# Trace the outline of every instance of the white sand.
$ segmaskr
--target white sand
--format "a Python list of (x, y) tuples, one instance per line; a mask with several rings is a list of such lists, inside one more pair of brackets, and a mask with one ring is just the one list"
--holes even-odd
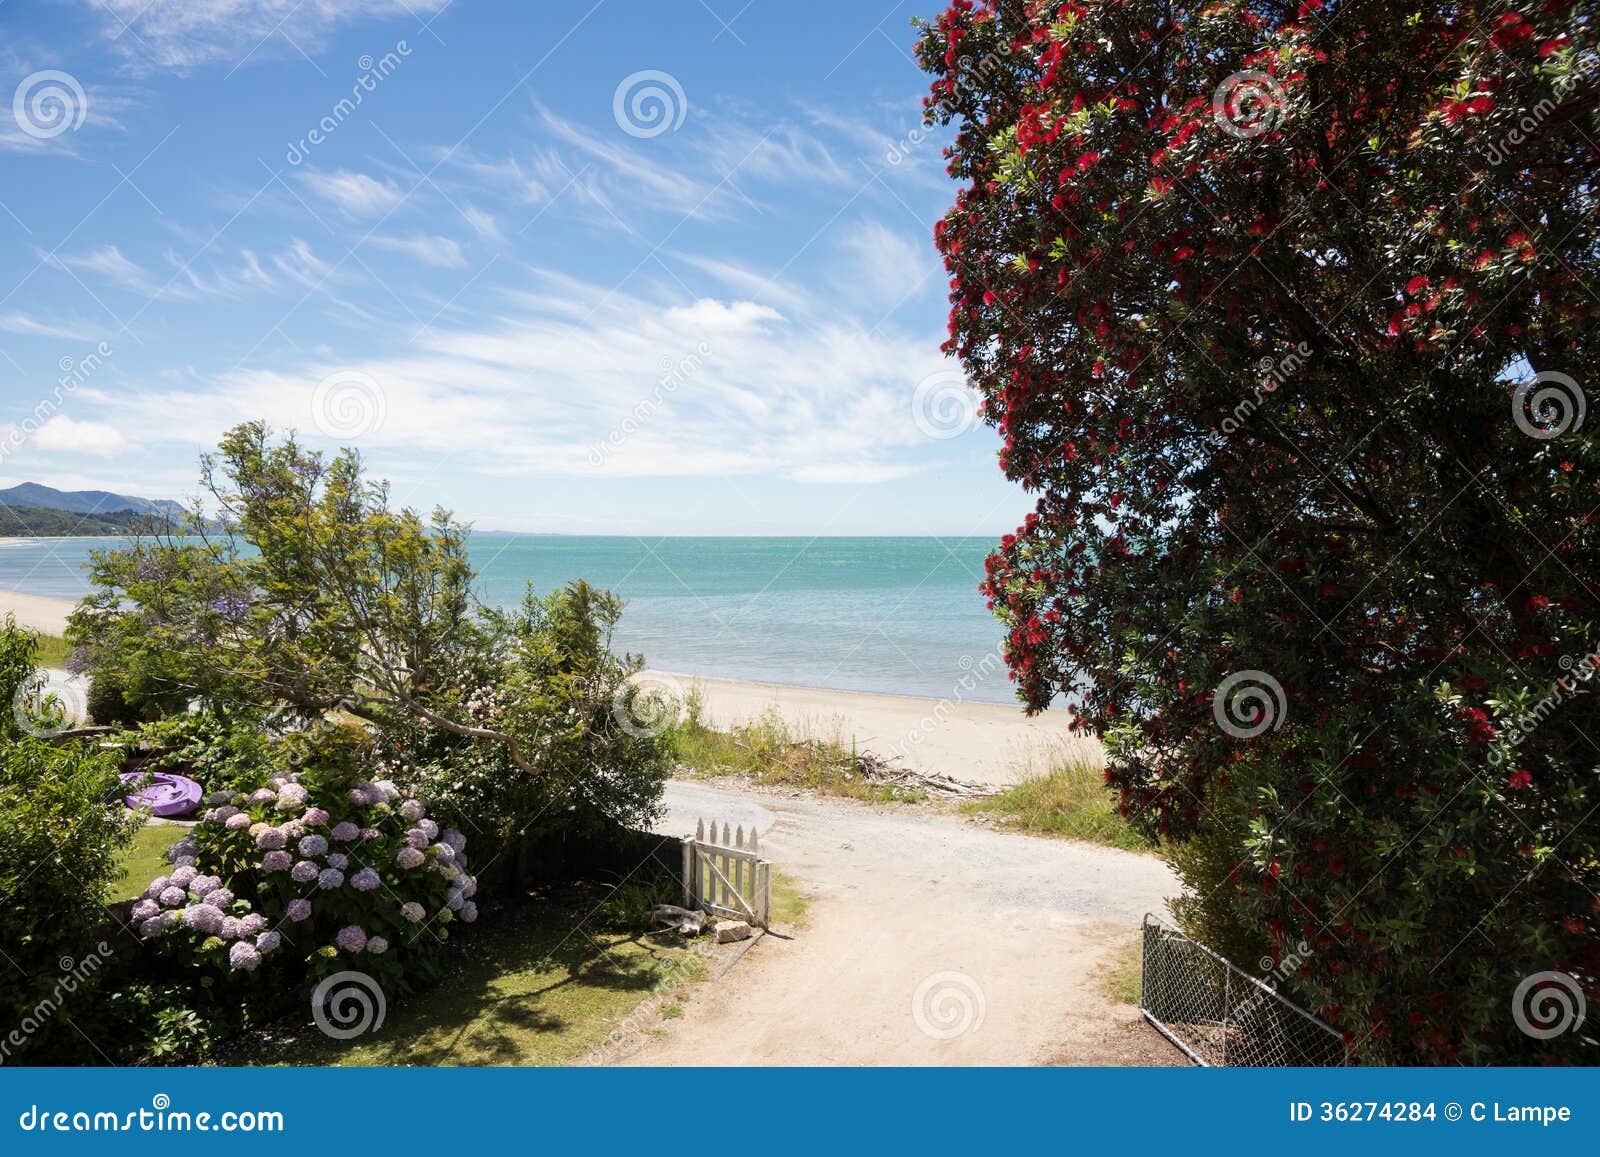
[[(1015, 706), (685, 676), (651, 671), (641, 677), (680, 696), (698, 686), (708, 721), (723, 727), (743, 722), (775, 708), (793, 731), (804, 736), (839, 740), (920, 770), (947, 774), (977, 784), (1010, 784), (1042, 771), (1065, 751), (1078, 752), (1097, 762), (1102, 757), (1097, 743), (1068, 734), (1069, 713), (1061, 707), (1030, 719)], [(0, 614), (11, 613), (22, 626), (49, 634), (62, 635), (73, 601), (0, 590)]]
[(9, 613), (13, 615), (18, 625), (45, 634), (60, 636), (65, 633), (66, 619), (76, 605), (72, 600), (26, 594), (9, 591), (0, 591), (0, 616)]
[(1068, 752), (1082, 755), (1098, 764), (1104, 759), (1098, 742), (1069, 734), (1070, 712), (1060, 707), (1029, 719), (1018, 706), (706, 678), (651, 671), (640, 678), (680, 696), (697, 687), (708, 723), (724, 727), (747, 721), (775, 708), (791, 729), (804, 736), (838, 740), (919, 770), (946, 774), (969, 782), (994, 785), (1014, 784), (1033, 774), (1042, 774), (1051, 762)]

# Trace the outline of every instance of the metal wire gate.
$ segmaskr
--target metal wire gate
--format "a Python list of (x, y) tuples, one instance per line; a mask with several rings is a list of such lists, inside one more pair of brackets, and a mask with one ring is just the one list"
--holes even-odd
[(1203, 945), (1147, 913), (1143, 926), (1140, 1008), (1145, 1018), (1196, 1063), (1205, 1066), (1341, 1066), (1351, 1063), (1338, 1031)]

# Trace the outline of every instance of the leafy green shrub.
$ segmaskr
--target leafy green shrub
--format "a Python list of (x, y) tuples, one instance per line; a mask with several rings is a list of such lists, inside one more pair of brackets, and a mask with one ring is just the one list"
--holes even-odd
[[(112, 949), (101, 950), (100, 931), (107, 921), (105, 904), (109, 887), (119, 874), (119, 853), (130, 841), (138, 820), (121, 805), (116, 754), (79, 744), (60, 746), (27, 736), (0, 744), (0, 901), (0, 949), (7, 959), (5, 984), (0, 984), (0, 1032), (18, 1031), (22, 1043), (10, 1036), (0, 1037), (7, 1062), (81, 1059), (86, 1046), (71, 1026), (74, 1016), (87, 1011), (86, 993), (98, 984), (100, 964)], [(4, 676), (7, 632), (0, 632), (0, 679)], [(95, 970), (85, 973), (79, 962), (97, 960)]]
[(126, 697), (122, 680), (110, 668), (100, 668), (91, 678), (87, 701), (89, 718), (96, 724), (129, 727), (137, 724), (142, 716), (140, 707)]

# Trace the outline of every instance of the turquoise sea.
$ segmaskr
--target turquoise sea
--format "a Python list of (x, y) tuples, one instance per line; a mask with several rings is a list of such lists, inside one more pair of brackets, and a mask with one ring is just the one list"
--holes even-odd
[[(690, 674), (821, 687), (1011, 703), (1011, 685), (994, 656), (1003, 634), (977, 589), (993, 539), (634, 537), (494, 534), (480, 532), (471, 539), (482, 599), (501, 604), (519, 599), (526, 582), (542, 592), (579, 577), (616, 591), (629, 601), (614, 645), (643, 654), (653, 668)], [(64, 537), (0, 543), (0, 588), (76, 599), (87, 590), (82, 568), (90, 550), (116, 540)]]

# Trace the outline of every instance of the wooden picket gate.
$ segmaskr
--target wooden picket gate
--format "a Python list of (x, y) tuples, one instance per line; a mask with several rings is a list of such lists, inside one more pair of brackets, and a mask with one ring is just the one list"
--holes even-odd
[(742, 826), (732, 830), (726, 822), (721, 825), (720, 838), (716, 821), (711, 822), (708, 837), (706, 821), (698, 822), (695, 836), (683, 839), (683, 907), (748, 921), (755, 926), (768, 927), (771, 903), (770, 861), (760, 858), (757, 835), (753, 827), (747, 836)]

